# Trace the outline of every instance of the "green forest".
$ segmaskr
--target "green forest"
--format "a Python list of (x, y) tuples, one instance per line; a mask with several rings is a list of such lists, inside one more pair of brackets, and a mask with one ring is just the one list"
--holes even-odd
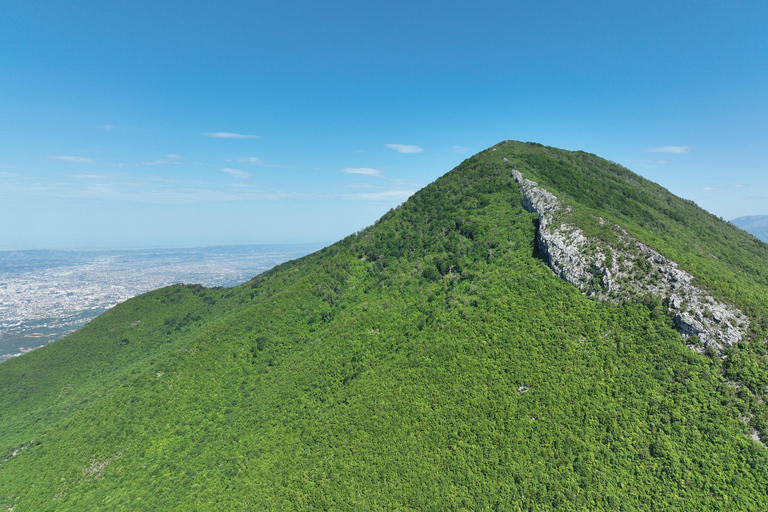
[[(759, 439), (768, 440), (768, 318), (768, 244), (620, 166), (588, 153), (567, 151), (531, 143), (506, 141), (470, 158), (364, 230), (304, 258), (282, 264), (233, 289), (176, 284), (124, 302), (60, 341), (0, 364), (0, 509), (22, 511), (181, 510), (494, 510), (763, 510), (768, 502), (768, 452)], [(526, 211), (511, 169), (519, 170), (572, 206), (567, 220), (598, 239), (602, 234), (596, 217), (608, 218), (697, 277), (698, 284), (719, 299), (739, 306), (752, 320), (748, 338), (721, 353), (698, 353), (688, 348), (657, 296), (614, 305), (590, 299), (551, 272), (535, 247), (537, 216)]]

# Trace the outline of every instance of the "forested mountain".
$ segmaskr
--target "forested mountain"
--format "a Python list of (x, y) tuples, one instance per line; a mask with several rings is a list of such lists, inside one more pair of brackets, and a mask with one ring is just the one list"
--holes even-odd
[(0, 507), (18, 510), (763, 510), (768, 500), (768, 433), (766, 337), (768, 333), (768, 245), (620, 166), (590, 154), (507, 140), (469, 159), (364, 230), (314, 254), (281, 265), (233, 289), (208, 289), (194, 285), (175, 285), (126, 301), (63, 340), (0, 365)]
[(731, 222), (737, 226), (752, 234), (764, 242), (768, 242), (768, 215), (759, 215), (753, 216), (740, 217), (732, 220)]

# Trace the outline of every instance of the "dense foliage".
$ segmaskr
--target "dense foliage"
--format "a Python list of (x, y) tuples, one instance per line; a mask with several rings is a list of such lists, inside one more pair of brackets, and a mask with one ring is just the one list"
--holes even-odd
[[(125, 302), (68, 338), (0, 365), (0, 506), (22, 510), (594, 510), (759, 510), (768, 498), (768, 453), (750, 434), (753, 427), (768, 435), (763, 396), (768, 381), (759, 321), (751, 342), (733, 349), (725, 360), (689, 351), (656, 300), (613, 306), (590, 300), (551, 273), (534, 251), (536, 217), (522, 208), (518, 185), (509, 177), (511, 164), (572, 201), (585, 227), (592, 213), (614, 218), (635, 235), (684, 264), (720, 296), (735, 300), (732, 286), (746, 286), (740, 301), (758, 319), (768, 302), (766, 246), (740, 239), (734, 228), (628, 172), (594, 156), (517, 143), (504, 143), (463, 163), (367, 229), (310, 256), (281, 265), (232, 290), (176, 285)], [(612, 196), (635, 189), (636, 203), (613, 202)], [(708, 222), (698, 225), (687, 218), (690, 209)], [(687, 243), (700, 248), (688, 255)]]

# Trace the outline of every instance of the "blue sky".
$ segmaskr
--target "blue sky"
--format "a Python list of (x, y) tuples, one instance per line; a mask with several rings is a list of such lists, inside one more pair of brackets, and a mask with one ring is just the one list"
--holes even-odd
[(724, 218), (768, 213), (768, 4), (764, 1), (523, 2), (477, 1), (326, 1), (322, 2), (82, 1), (26, 1), (3, 2), (0, 34), (0, 249), (130, 247), (309, 242), (332, 242), (367, 225), (472, 154), (506, 139), (533, 141), (567, 149), (588, 151), (622, 164)]

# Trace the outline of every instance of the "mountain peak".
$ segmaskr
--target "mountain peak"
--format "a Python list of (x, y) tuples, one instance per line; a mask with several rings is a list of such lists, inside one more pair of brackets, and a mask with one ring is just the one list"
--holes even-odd
[(377, 223), (320, 251), (274, 268), (237, 287), (222, 290), (176, 284), (119, 304), (71, 336), (0, 365), (0, 506), (22, 510), (125, 510), (255, 509), (272, 510), (644, 509), (715, 509), (727, 501), (737, 509), (760, 509), (768, 498), (768, 453), (760, 442), (768, 436), (766, 335), (768, 331), (768, 245), (622, 167), (593, 155), (508, 140), (472, 157), (383, 216)]

